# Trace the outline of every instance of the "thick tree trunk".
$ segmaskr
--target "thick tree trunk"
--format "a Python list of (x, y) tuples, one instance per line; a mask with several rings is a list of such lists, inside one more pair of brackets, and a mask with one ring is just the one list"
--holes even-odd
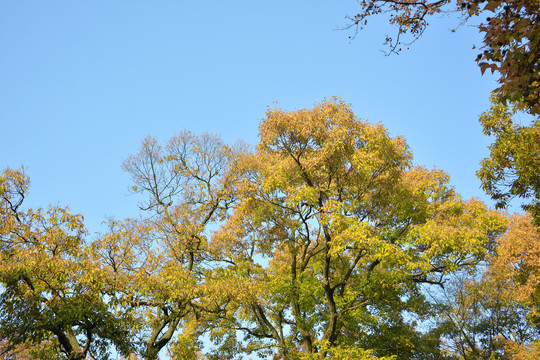
[(68, 328), (66, 332), (62, 329), (54, 330), (54, 333), (57, 337), (60, 343), (64, 350), (68, 355), (69, 360), (84, 360), (86, 356), (80, 346), (72, 330)]

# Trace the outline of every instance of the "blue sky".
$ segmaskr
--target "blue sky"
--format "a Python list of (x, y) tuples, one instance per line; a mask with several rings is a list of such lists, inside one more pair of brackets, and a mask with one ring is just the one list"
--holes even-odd
[(405, 136), (418, 164), (449, 171), (456, 190), (466, 198), (475, 196), (487, 200), (475, 175), (480, 160), (487, 155), (488, 138), (484, 136), (476, 118), (489, 107), (489, 93), (496, 85), (495, 78), (489, 74), (482, 76), (474, 61), (481, 38), (475, 27), (463, 26), (454, 34), (449, 30), (460, 22), (455, 19), (435, 19), (422, 39), (398, 56), (387, 57), (382, 54), (384, 35), (393, 31), (382, 21), (373, 21), (351, 42), (348, 37), (352, 32), (335, 30), (346, 25), (345, 15), (356, 13), (358, 4), (354, 0), (326, 1), (112, 1), (56, 1), (0, 0), (0, 168), (24, 166), (33, 183), (27, 205), (40, 206), (51, 204), (69, 205), (74, 212), (83, 214), (91, 231), (98, 231), (105, 216), (125, 217), (137, 215), (136, 198), (128, 195), (129, 177), (119, 168), (127, 155), (136, 152), (142, 139), (149, 134), (165, 141), (184, 129), (197, 133), (208, 132), (219, 134), (229, 143), (239, 139), (256, 144), (259, 121), (274, 103), (287, 110), (303, 108), (337, 94), (350, 104), (359, 117), (382, 122), (392, 134)]

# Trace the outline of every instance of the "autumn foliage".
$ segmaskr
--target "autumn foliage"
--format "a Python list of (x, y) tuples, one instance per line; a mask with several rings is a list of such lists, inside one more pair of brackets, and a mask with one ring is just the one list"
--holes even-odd
[[(540, 141), (539, 125), (540, 105), (540, 2), (534, 0), (359, 0), (359, 13), (348, 17), (349, 21), (347, 28), (354, 28), (356, 33), (369, 23), (372, 17), (382, 15), (396, 28), (394, 36), (386, 35), (386, 43), (390, 47), (388, 53), (397, 53), (421, 37), (428, 28), (430, 21), (436, 21), (446, 14), (458, 14), (460, 21), (454, 24), (454, 30), (464, 24), (475, 26), (484, 36), (482, 44), (463, 44), (479, 50), (476, 61), (483, 75), (488, 69), (497, 76), (499, 85), (493, 92), (492, 99), (493, 107), (479, 118), (485, 134), (494, 136), (490, 157), (484, 160), (478, 175), (482, 182), (484, 190), (496, 201), (499, 207), (506, 207), (510, 199), (518, 197), (526, 200), (524, 208), (530, 212), (536, 223), (540, 225), (540, 195), (539, 188), (540, 180), (538, 148)], [(512, 119), (516, 112), (523, 112), (533, 117), (530, 124), (524, 125)]]
[[(539, 239), (537, 229), (526, 215), (514, 217), (489, 209), (478, 199), (464, 200), (455, 192), (445, 171), (417, 166), (403, 137), (391, 137), (383, 126), (359, 119), (341, 99), (333, 98), (306, 109), (290, 112), (277, 108), (268, 111), (259, 128), (259, 144), (253, 148), (243, 144), (227, 145), (219, 137), (182, 132), (163, 146), (155, 138), (145, 138), (138, 152), (127, 157), (123, 167), (133, 178), (132, 191), (143, 196), (140, 219), (108, 219), (105, 232), (90, 238), (80, 215), (74, 215), (66, 208), (24, 209), (30, 182), (21, 170), (6, 169), (0, 179), (0, 282), (0, 332), (4, 354), (20, 350), (36, 358), (99, 359), (118, 354), (152, 360), (166, 353), (173, 359), (239, 359), (247, 356), (280, 359), (460, 359), (477, 354), (488, 356), (533, 356), (538, 335), (527, 326), (538, 324)], [(504, 335), (524, 326), (530, 336), (503, 339)], [(515, 321), (493, 324), (490, 313), (501, 319), (510, 314)], [(460, 286), (449, 286), (452, 279), (460, 279)], [(510, 283), (513, 291), (497, 291)]]

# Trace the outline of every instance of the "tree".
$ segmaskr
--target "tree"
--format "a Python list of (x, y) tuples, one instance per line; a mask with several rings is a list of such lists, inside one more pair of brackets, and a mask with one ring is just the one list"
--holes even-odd
[[(146, 218), (140, 221), (111, 222), (111, 230), (95, 247), (110, 275), (110, 282), (120, 304), (139, 314), (139, 337), (144, 345), (140, 353), (146, 359), (154, 359), (165, 346), (174, 343), (172, 353), (185, 358), (196, 358), (199, 344), (197, 339), (206, 315), (220, 312), (222, 304), (205, 279), (213, 272), (212, 260), (208, 253), (209, 229), (221, 219), (236, 199), (235, 150), (225, 145), (218, 137), (206, 134), (198, 137), (184, 130), (164, 147), (151, 137), (144, 139), (138, 154), (129, 156), (122, 166), (131, 176), (134, 183), (132, 190), (147, 196), (147, 200), (139, 205)], [(178, 338), (174, 342), (174, 335), (179, 333)]]
[(506, 207), (512, 198), (517, 197), (533, 200), (522, 207), (529, 212), (537, 224), (540, 224), (540, 177), (539, 173), (540, 165), (540, 121), (536, 120), (528, 127), (515, 122), (512, 117), (517, 113), (517, 108), (501, 103), (497, 103), (493, 97), (493, 104), (490, 110), (479, 117), (484, 129), (484, 134), (496, 137), (490, 147), (490, 157), (483, 160), (481, 164), (481, 168), (477, 173), (482, 182), (482, 187), (497, 203), (497, 207), (501, 208)]
[(504, 280), (513, 291), (511, 294), (513, 299), (522, 303), (531, 309), (531, 313), (529, 316), (529, 321), (536, 326), (540, 325), (540, 228), (534, 224), (531, 218), (528, 214), (522, 215), (517, 214), (512, 217), (512, 225), (500, 240), (497, 249), (497, 255), (493, 261), (493, 265), (491, 271), (491, 275), (496, 278)]
[[(209, 228), (222, 218), (236, 198), (235, 150), (225, 145), (216, 136), (204, 135), (200, 137), (184, 132), (172, 139), (164, 150), (153, 138), (144, 139), (139, 154), (128, 157), (123, 168), (130, 173), (135, 183), (131, 190), (149, 195), (147, 202), (141, 203), (141, 208), (146, 216), (139, 220), (108, 220), (108, 231), (90, 242), (85, 241), (87, 234), (80, 215), (71, 215), (67, 208), (52, 207), (44, 214), (41, 210), (22, 212), (21, 207), (30, 182), (21, 171), (7, 170), (0, 179), (1, 211), (0, 216), (1, 253), (0, 334), (8, 352), (21, 344), (37, 350), (43, 343), (53, 346), (52, 358), (59, 358), (62, 351), (68, 359), (103, 358), (113, 344), (123, 356), (141, 355), (145, 359), (154, 359), (168, 345), (173, 356), (196, 359), (199, 355), (199, 335), (204, 329), (204, 318), (221, 313), (224, 302), (213, 288), (218, 285), (205, 280), (214, 270), (208, 248)], [(46, 358), (43, 350), (38, 357)]]
[(533, 224), (530, 216), (516, 214), (511, 219), (508, 230), (498, 240), (492, 254), (487, 258), (486, 269), (472, 274), (459, 274), (449, 288), (445, 287), (443, 306), (437, 314), (439, 329), (449, 348), (461, 359), (537, 359), (540, 354), (540, 347), (538, 286), (540, 281), (540, 240), (538, 227)]
[[(514, 264), (496, 281), (516, 283), (524, 297), (517, 299), (533, 325), (538, 323), (536, 249), (526, 241), (539, 242), (531, 234), (515, 249), (513, 237), (525, 237), (532, 225), (514, 220), (513, 228), (500, 239), (509, 219), (475, 199), (464, 201), (449, 185), (449, 176), (442, 171), (413, 165), (411, 153), (402, 137), (391, 138), (383, 126), (358, 119), (343, 101), (335, 97), (312, 108), (288, 113), (280, 109), (270, 109), (260, 126), (260, 143), (253, 152), (243, 145), (227, 146), (216, 136), (183, 132), (162, 146), (152, 137), (144, 140), (138, 153), (127, 158), (123, 167), (133, 177), (132, 191), (145, 195), (140, 219), (108, 220), (108, 230), (89, 241), (81, 216), (59, 207), (22, 211), (30, 180), (20, 171), (6, 170), (0, 178), (0, 341), (2, 353), (21, 350), (20, 354), (45, 358), (105, 358), (113, 345), (122, 356), (156, 359), (165, 348), (174, 359), (234, 359), (253, 353), (278, 359), (456, 359), (456, 353), (447, 352), (448, 338), (457, 327), (456, 317), (476, 319), (485, 328), (482, 316), (458, 307), (442, 307), (427, 296), (427, 289), (444, 286), (448, 275), (461, 271), (473, 272), (500, 241), (500, 262), (493, 262), (493, 269), (507, 269), (499, 264)], [(533, 356), (537, 343), (515, 341), (504, 344), (513, 355)], [(216, 347), (202, 355), (200, 335), (208, 333)], [(478, 301), (473, 288), (464, 288), (461, 298)], [(444, 326), (430, 330), (424, 324), (438, 316)], [(501, 307), (499, 318), (514, 314)], [(472, 337), (481, 343), (484, 335)]]
[(527, 317), (530, 313), (530, 308), (515, 298), (513, 288), (509, 286), (506, 278), (494, 275), (489, 271), (485, 272), (482, 277), (481, 271), (473, 273), (458, 273), (451, 282), (447, 283), (443, 291), (436, 292), (433, 296), (441, 306), (434, 316), (437, 324), (435, 331), (441, 334), (445, 348), (458, 359), (514, 359), (516, 354), (525, 349), (538, 340), (538, 332), (534, 325), (527, 321)]
[(129, 327), (134, 351), (145, 359), (155, 359), (160, 351), (166, 346), (173, 337), (174, 333), (181, 322), (189, 318), (192, 309), (188, 306), (189, 295), (194, 291), (194, 287), (181, 271), (175, 274), (176, 269), (164, 261), (163, 254), (157, 247), (155, 243), (156, 232), (148, 222), (129, 219), (122, 221), (111, 219), (107, 222), (109, 230), (92, 244), (92, 256), (102, 264), (102, 272), (107, 291), (115, 307), (125, 313), (129, 313), (132, 320)]
[(9, 350), (18, 345), (38, 353), (39, 358), (51, 358), (83, 359), (88, 356), (99, 357), (106, 356), (110, 346), (115, 345), (120, 352), (129, 352), (129, 346), (125, 336), (127, 332), (121, 321), (117, 322), (118, 314), (114, 314), (106, 300), (102, 285), (101, 270), (87, 255), (86, 232), (80, 215), (72, 215), (67, 208), (51, 207), (47, 211), (40, 209), (23, 211), (22, 206), (29, 187), (29, 181), (22, 171), (6, 169), (0, 177), (0, 338)]
[[(460, 13), (464, 22), (477, 17), (482, 18), (478, 28), (484, 35), (483, 44), (476, 60), (483, 73), (488, 69), (499, 74), (499, 87), (492, 93), (493, 108), (480, 118), (486, 134), (495, 136), (495, 140), (491, 147), (491, 157), (485, 160), (478, 174), (483, 184), (484, 190), (496, 200), (499, 207), (507, 205), (507, 200), (513, 196), (531, 197), (534, 201), (526, 207), (538, 223), (540, 221), (538, 188), (540, 183), (538, 152), (534, 150), (540, 141), (539, 123), (540, 105), (540, 2), (528, 0), (388, 0), (359, 0), (361, 10), (355, 15), (349, 17), (349, 28), (362, 29), (370, 17), (381, 14), (389, 14), (389, 23), (397, 27), (397, 35), (392, 38), (387, 35), (386, 42), (390, 48), (389, 53), (396, 53), (400, 51), (403, 44), (409, 44), (419, 38), (427, 28), (429, 17), (446, 12), (455, 12)], [(518, 126), (511, 121), (509, 106), (534, 116), (530, 126)], [(402, 39), (411, 36), (411, 41)]]
[[(425, 297), (424, 288), (431, 285), (442, 285), (446, 274), (461, 269), (474, 267), (507, 223), (501, 214), (489, 210), (478, 200), (463, 201), (448, 185), (448, 176), (442, 171), (413, 166), (411, 154), (402, 137), (391, 138), (382, 125), (359, 120), (339, 97), (316, 105), (313, 109), (288, 112), (278, 109), (270, 110), (260, 126), (260, 142), (256, 153), (246, 156), (241, 201), (222, 228), (213, 237), (212, 246), (225, 265), (221, 270), (221, 282), (243, 291), (230, 294), (229, 315), (216, 326), (213, 336), (219, 346), (216, 356), (233, 358), (239, 350), (286, 359), (338, 357), (346, 358), (354, 351), (359, 358), (389, 357), (396, 356), (400, 359), (443, 359), (440, 340), (433, 334), (422, 332), (417, 322), (430, 316), (432, 306)], [(234, 339), (238, 329), (245, 333), (244, 341)]]

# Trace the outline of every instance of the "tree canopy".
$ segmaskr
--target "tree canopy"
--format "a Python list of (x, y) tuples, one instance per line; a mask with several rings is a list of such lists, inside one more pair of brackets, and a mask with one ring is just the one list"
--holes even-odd
[(81, 215), (72, 215), (68, 208), (52, 207), (47, 209), (23, 210), (22, 206), (29, 187), (29, 180), (22, 171), (8, 169), (0, 176), (0, 254), (1, 258), (0, 267), (0, 336), (3, 341), (8, 340), (6, 350), (12, 350), (11, 345), (30, 344), (39, 358), (56, 358), (60, 352), (68, 359), (84, 359), (88, 357), (105, 357), (112, 345), (125, 352), (129, 352), (129, 343), (126, 338), (128, 331), (127, 324), (108, 300), (100, 265), (94, 263), (88, 254), (87, 232), (83, 224)]
[[(464, 200), (455, 192), (445, 171), (417, 166), (403, 137), (391, 137), (383, 126), (358, 118), (347, 103), (336, 97), (306, 109), (290, 112), (277, 108), (269, 110), (259, 126), (259, 143), (254, 149), (244, 144), (227, 145), (215, 135), (197, 136), (184, 131), (164, 145), (150, 137), (144, 139), (138, 152), (128, 157), (122, 166), (133, 178), (132, 192), (143, 194), (140, 219), (107, 220), (107, 231), (90, 239), (79, 215), (73, 215), (67, 208), (23, 209), (30, 183), (22, 170), (5, 170), (0, 179), (0, 256), (0, 329), (2, 352), (40, 358), (108, 358), (113, 351), (127, 357), (155, 359), (166, 351), (174, 359), (238, 359), (249, 355), (279, 359), (461, 359), (534, 354), (538, 333), (533, 329), (538, 320), (536, 227), (528, 217), (513, 217), (487, 208), (479, 199)], [(509, 281), (517, 291), (501, 291)]]
[(490, 157), (483, 160), (478, 175), (482, 182), (483, 189), (497, 202), (497, 206), (501, 208), (506, 207), (515, 196), (530, 201), (524, 204), (523, 208), (530, 213), (538, 224), (540, 224), (540, 177), (539, 173), (540, 165), (540, 121), (534, 120), (531, 125), (523, 125), (517, 122), (513, 118), (517, 111), (516, 107), (494, 101), (491, 109), (480, 116), (480, 120), (483, 126), (485, 134), (494, 136), (494, 140), (490, 147)]
[[(422, 292), (425, 286), (443, 285), (446, 273), (475, 266), (485, 255), (486, 249), (505, 225), (504, 217), (488, 209), (478, 200), (463, 201), (448, 184), (448, 176), (442, 171), (413, 166), (411, 153), (402, 138), (391, 138), (382, 125), (369, 123), (356, 117), (348, 105), (335, 98), (316, 105), (313, 109), (291, 112), (275, 109), (268, 112), (260, 127), (260, 142), (256, 152), (249, 156), (251, 167), (242, 187), (245, 194), (228, 221), (216, 235), (214, 246), (246, 250), (226, 251), (227, 269), (246, 284), (231, 318), (224, 318), (230, 330), (244, 330), (248, 349), (279, 348), (279, 358), (289, 359), (319, 357), (347, 358), (348, 351), (359, 350), (355, 357), (438, 358), (440, 339), (419, 330), (418, 321), (430, 316), (431, 305)], [(258, 258), (269, 260), (265, 267)]]

